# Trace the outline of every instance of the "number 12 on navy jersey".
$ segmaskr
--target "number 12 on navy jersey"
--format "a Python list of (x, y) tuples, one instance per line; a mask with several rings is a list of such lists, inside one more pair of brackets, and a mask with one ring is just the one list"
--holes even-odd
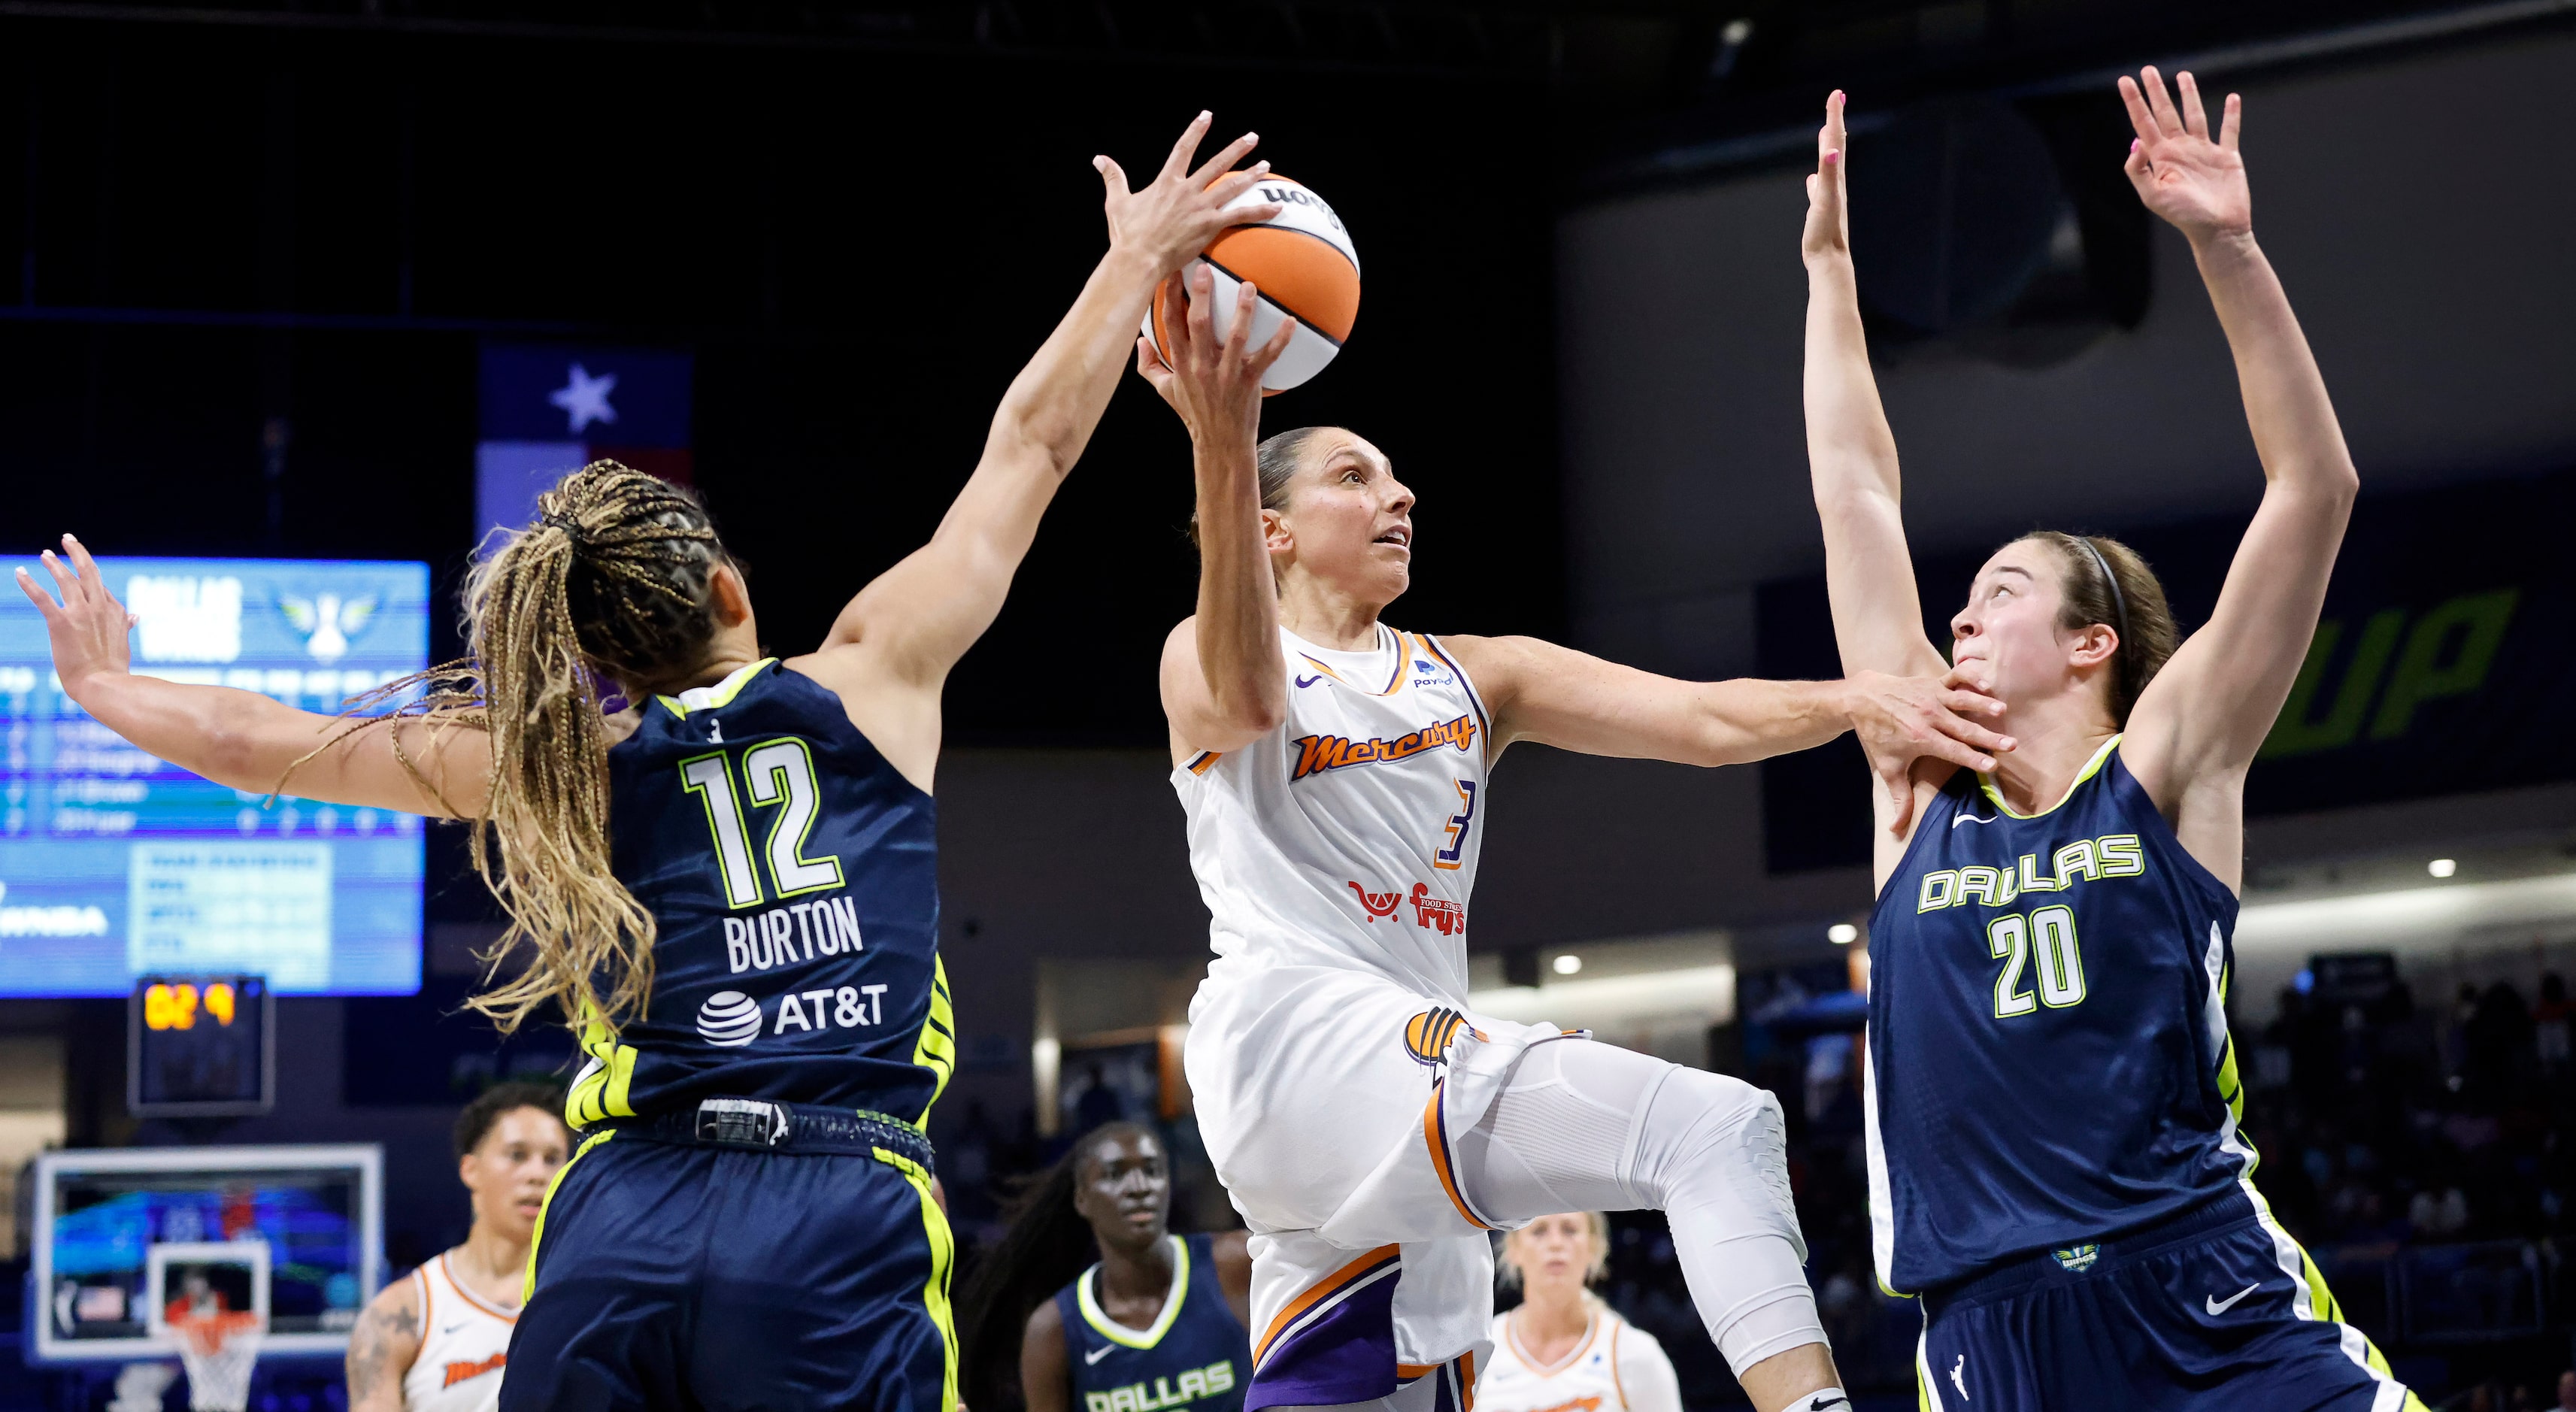
[[(804, 741), (788, 737), (755, 745), (741, 753), (740, 769), (752, 805), (772, 812), (764, 850), (775, 897), (783, 899), (844, 885), (839, 858), (807, 859), (802, 852), (815, 822), (819, 799), (810, 752)], [(735, 788), (731, 752), (721, 750), (687, 759), (679, 765), (683, 788), (698, 797), (705, 808), (729, 908), (739, 909), (764, 902), (762, 880), (754, 858), (743, 803)]]

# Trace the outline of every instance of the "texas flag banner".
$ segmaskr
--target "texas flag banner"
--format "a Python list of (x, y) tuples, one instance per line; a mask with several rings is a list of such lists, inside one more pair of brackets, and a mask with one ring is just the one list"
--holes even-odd
[(567, 472), (598, 458), (614, 459), (679, 485), (692, 484), (692, 354), (667, 350), (594, 345), (532, 344), (486, 341), (480, 349), (480, 438), (477, 451), (477, 539), (496, 527), (515, 528), (534, 519), (536, 496)]

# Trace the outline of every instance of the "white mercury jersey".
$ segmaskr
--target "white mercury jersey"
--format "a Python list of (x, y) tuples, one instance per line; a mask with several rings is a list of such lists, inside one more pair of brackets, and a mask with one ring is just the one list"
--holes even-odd
[(494, 1412), (498, 1405), (507, 1351), (519, 1310), (498, 1308), (464, 1288), (453, 1276), (447, 1251), (414, 1271), (421, 1311), (421, 1344), (415, 1360), (402, 1379), (405, 1412)]
[(1576, 1346), (1552, 1365), (1540, 1365), (1519, 1340), (1509, 1312), (1494, 1317), (1492, 1332), (1494, 1351), (1475, 1392), (1478, 1412), (1683, 1412), (1676, 1374), (1657, 1340), (1597, 1300), (1586, 1297), (1592, 1311), (1591, 1323)]
[(1417, 995), (1463, 1006), (1467, 990), (1465, 931), (1483, 831), (1479, 821), (1491, 743), (1491, 721), (1465, 674), (1434, 638), (1381, 627), (1376, 648), (1353, 653), (1322, 648), (1281, 629), (1288, 709), (1283, 724), (1237, 752), (1200, 754), (1172, 776), (1186, 812), (1192, 866), (1212, 918), (1213, 978), (1281, 965), (1373, 970)]

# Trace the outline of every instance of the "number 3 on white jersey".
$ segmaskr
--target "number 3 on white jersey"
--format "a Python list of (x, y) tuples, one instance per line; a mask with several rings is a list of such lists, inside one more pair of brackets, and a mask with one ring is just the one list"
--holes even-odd
[(1454, 785), (1462, 802), (1462, 811), (1447, 818), (1444, 829), (1448, 843), (1435, 851), (1433, 867), (1445, 870), (1458, 869), (1476, 809), (1478, 782), (1473, 780), (1453, 780)]
[[(843, 885), (839, 858), (806, 859), (802, 853), (820, 805), (809, 749), (802, 740), (787, 738), (758, 744), (744, 754), (741, 767), (755, 806), (784, 805), (770, 827), (767, 850), (771, 878), (779, 899)], [(699, 796), (706, 810), (729, 907), (739, 909), (763, 902), (761, 881), (753, 861), (742, 806), (734, 788), (728, 752), (718, 751), (681, 762), (682, 788)]]

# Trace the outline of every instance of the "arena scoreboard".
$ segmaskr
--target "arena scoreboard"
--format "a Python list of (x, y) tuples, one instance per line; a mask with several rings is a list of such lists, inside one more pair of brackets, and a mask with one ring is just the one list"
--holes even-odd
[(228, 975), (148, 975), (137, 979), (129, 1010), (128, 1107), (136, 1117), (206, 1117), (250, 1115), (267, 1112), (275, 1103), (274, 996), (262, 976)]
[[(282, 994), (411, 994), (419, 989), (425, 844), (421, 819), (392, 811), (342, 808), (216, 784), (153, 757), (116, 736), (61, 691), (41, 614), (13, 587), (0, 595), (0, 996), (123, 996), (144, 974), (255, 974)], [(132, 645), (136, 673), (260, 692), (303, 710), (324, 712), (428, 665), (429, 567), (410, 562), (101, 558), (105, 582), (139, 618)], [(48, 577), (32, 554), (0, 556), (29, 566), (41, 583)]]

